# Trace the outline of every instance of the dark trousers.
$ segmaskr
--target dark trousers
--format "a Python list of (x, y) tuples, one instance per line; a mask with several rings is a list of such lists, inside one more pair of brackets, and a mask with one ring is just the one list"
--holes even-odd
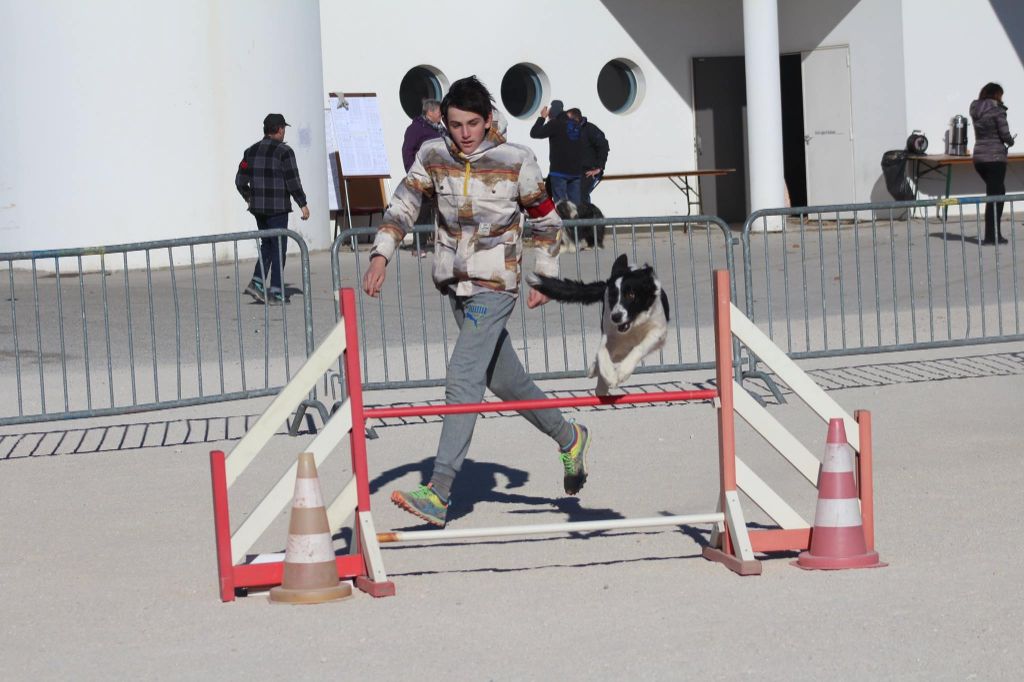
[[(1005, 179), (1007, 168), (1007, 162), (975, 162), (974, 167), (985, 183), (987, 196), (1005, 195)], [(1002, 238), (1000, 226), (1004, 202), (988, 202), (985, 207), (985, 241), (994, 241), (997, 235)]]
[[(510, 401), (543, 399), (547, 397), (524, 370), (505, 326), (516, 304), (516, 298), (505, 293), (484, 292), (468, 297), (448, 295), (459, 331), (447, 370), (445, 397), (448, 405), (482, 402), (487, 387), (501, 400)], [(435, 477), (452, 481), (461, 468), (469, 449), (477, 418), (477, 413), (445, 415), (433, 470)], [(574, 435), (573, 429), (557, 408), (520, 411), (535, 427), (553, 439), (560, 449), (571, 443)]]
[(567, 177), (550, 174), (549, 176), (551, 187), (552, 199), (556, 204), (564, 200), (568, 200), (579, 207), (580, 201), (580, 187), (581, 185), (579, 177)]
[[(265, 283), (267, 274), (270, 275), (270, 291), (283, 293), (282, 284), (282, 271), (285, 264), (288, 239), (285, 235), (274, 238), (261, 238), (260, 243), (260, 258), (255, 265), (252, 280), (266, 287)], [(255, 215), (258, 230), (287, 229), (289, 213), (281, 213), (273, 215)]]

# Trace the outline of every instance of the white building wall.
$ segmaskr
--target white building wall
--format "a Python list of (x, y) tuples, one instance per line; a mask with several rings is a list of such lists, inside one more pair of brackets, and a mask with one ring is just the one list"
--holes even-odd
[(318, 1), (188, 0), (172, 3), (95, 0), (89, 2), (16, 0), (0, 4), (0, 124), (6, 135), (0, 173), (0, 251), (87, 246), (255, 229), (254, 222), (234, 187), (233, 178), (244, 148), (262, 137), (262, 118), (271, 111), (284, 113), (291, 124), (287, 139), (294, 146), (313, 218), (308, 223), (290, 222), (314, 245), (326, 246), (330, 238), (327, 211)]
[[(943, 136), (951, 118), (958, 113), (969, 117), (969, 106), (986, 82), (997, 81), (1004, 88), (1011, 133), (1024, 133), (1024, 4), (1017, 0), (902, 0), (902, 36), (907, 84), (906, 129), (922, 129), (929, 140), (928, 153), (942, 153), (944, 149)], [(955, 168), (952, 195), (984, 194), (984, 184), (969, 165)], [(1011, 193), (1024, 190), (1024, 168), (1019, 164), (1009, 164), (1006, 181), (1007, 191)], [(944, 181), (937, 175), (922, 184), (922, 190), (929, 195), (939, 195), (945, 191)], [(1024, 136), (1020, 143), (1010, 150), (1014, 153), (1024, 153)], [(969, 130), (969, 148), (974, 146), (973, 128)]]
[[(544, 99), (561, 98), (568, 107), (577, 106), (608, 134), (611, 147), (607, 173), (618, 174), (695, 169), (692, 64), (693, 58), (743, 55), (742, 3), (738, 0), (709, 3), (702, 0), (567, 0), (556, 3), (537, 0), (518, 2), (514, 12), (472, 21), (471, 38), (453, 40), (464, 5), (448, 0), (433, 3), (433, 11), (396, 13), (392, 5), (353, 5), (335, 0), (321, 2), (325, 90), (372, 91), (380, 96), (385, 135), (392, 141), (389, 150), (393, 178), (402, 176), (400, 152), (402, 134), (409, 121), (397, 100), (400, 80), (411, 67), (424, 64), (438, 68), (450, 81), (474, 72), (498, 95), (504, 71), (520, 61), (538, 65), (545, 73), (551, 86)], [(850, 201), (889, 200), (879, 164), (884, 151), (902, 147), (908, 134), (907, 87), (904, 77), (904, 14), (899, 3), (888, 0), (779, 0), (780, 52), (793, 53), (842, 44), (850, 47), (853, 112), (855, 185)], [(606, 181), (594, 198), (608, 216), (687, 213), (683, 195), (665, 180)], [(643, 102), (626, 116), (609, 113), (600, 103), (596, 89), (597, 73), (608, 60), (626, 58), (640, 65), (647, 84)], [(510, 139), (532, 146), (546, 171), (548, 143), (527, 137), (534, 118), (510, 121)], [(722, 87), (743, 87), (743, 83), (723, 83)]]
[[(544, 97), (577, 106), (609, 135), (609, 174), (640, 173), (694, 168), (691, 59), (743, 54), (741, 1), (669, 0), (522, 0), (512, 9), (467, 17), (464, 3), (440, 0), (426, 10), (387, 3), (346, 3), (339, 0), (189, 0), (171, 5), (100, 0), (92, 2), (11, 0), (0, 4), (0, 126), (7, 132), (0, 172), (0, 251), (104, 244), (252, 229), (253, 224), (231, 181), (242, 149), (260, 137), (263, 114), (280, 111), (295, 125), (289, 132), (314, 218), (291, 223), (316, 249), (329, 243), (322, 113), (324, 91), (371, 91), (379, 93), (393, 176), (401, 177), (400, 144), (408, 119), (397, 100), (400, 80), (411, 67), (425, 63), (440, 69), (449, 81), (475, 72), (499, 96), (502, 76), (514, 64), (527, 61), (542, 68), (551, 87)], [(1017, 98), (1024, 89), (1021, 49), (1024, 15), (1014, 0), (833, 0), (780, 0), (780, 50), (791, 53), (831, 45), (850, 46), (857, 201), (888, 199), (878, 164), (883, 151), (902, 147), (911, 129), (923, 129), (938, 152), (949, 116), (964, 113), (984, 81), (997, 80), (1006, 90), (1011, 130), (1019, 130)], [(686, 213), (683, 195), (666, 180), (606, 181), (594, 197), (609, 216)], [(603, 64), (620, 57), (639, 64), (645, 83), (642, 102), (627, 115), (611, 114), (599, 102), (595, 81)], [(510, 139), (532, 146), (546, 171), (548, 143), (528, 138), (533, 119), (510, 119)], [(977, 193), (982, 189), (969, 167), (957, 170), (953, 193)], [(1024, 166), (1009, 166), (1008, 189), (1024, 186)], [(466, 39), (451, 39), (462, 21), (471, 27)], [(923, 190), (942, 191), (934, 181)]]
[[(449, 82), (474, 73), (491, 89), (503, 114), (499, 87), (507, 69), (522, 61), (539, 66), (551, 86), (543, 100), (562, 99), (567, 108), (576, 106), (607, 134), (611, 149), (606, 173), (623, 174), (694, 169), (691, 57), (742, 52), (741, 2), (641, 2), (581, 0), (523, 0), (500, 10), (490, 6), (470, 11), (462, 1), (442, 0), (398, 11), (391, 3), (350, 3), (337, 0), (321, 1), (325, 91), (374, 92), (379, 96), (393, 183), (402, 177), (401, 142), (409, 120), (399, 104), (399, 86), (408, 69), (425, 64), (439, 69)], [(607, 216), (686, 214), (685, 198), (667, 179), (634, 181), (606, 181), (593, 196)], [(616, 116), (601, 105), (596, 86), (598, 74), (608, 60), (625, 58), (639, 65), (645, 80), (644, 100), (630, 113)], [(509, 117), (509, 140), (532, 147), (546, 173), (548, 165), (548, 141), (528, 138), (535, 116), (522, 120)], [(465, 37), (457, 37), (465, 24)]]
[[(900, 4), (891, 0), (836, 0), (825, 3), (815, 0), (780, 0), (780, 50), (784, 53), (806, 52), (821, 47), (844, 45), (849, 46), (852, 112), (854, 140), (855, 191), (850, 200), (860, 202), (892, 200), (885, 187), (880, 165), (882, 154), (887, 150), (903, 148), (910, 130), (906, 126), (906, 87), (903, 71), (903, 34)], [(805, 92), (805, 98), (814, 94)]]

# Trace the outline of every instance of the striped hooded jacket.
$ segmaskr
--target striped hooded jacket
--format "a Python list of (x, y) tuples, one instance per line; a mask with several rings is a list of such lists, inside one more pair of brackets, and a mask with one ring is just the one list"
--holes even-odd
[(371, 255), (381, 255), (389, 261), (417, 217), (422, 202), (436, 199), (438, 211), (432, 279), (441, 291), (452, 289), (457, 296), (468, 296), (485, 290), (518, 294), (523, 246), (524, 211), (530, 218), (536, 253), (534, 270), (539, 274), (558, 277), (559, 234), (561, 221), (545, 189), (542, 175), (533, 152), (526, 147), (506, 142), (497, 117), (477, 150), (466, 157), (448, 136), (424, 142), (406, 177), (397, 188), (376, 235)]

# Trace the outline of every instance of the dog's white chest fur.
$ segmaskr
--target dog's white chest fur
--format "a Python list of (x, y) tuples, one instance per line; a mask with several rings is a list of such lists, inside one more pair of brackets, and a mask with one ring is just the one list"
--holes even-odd
[(529, 280), (534, 289), (557, 301), (588, 304), (603, 303), (601, 328), (602, 341), (588, 375), (598, 378), (596, 392), (602, 396), (629, 378), (643, 358), (664, 346), (667, 336), (670, 311), (668, 298), (657, 279), (653, 268), (646, 264), (641, 267), (631, 266), (625, 253), (615, 259), (609, 280), (585, 283), (580, 281), (535, 275)]
[[(630, 377), (641, 360), (649, 354), (662, 348), (667, 338), (668, 322), (660, 298), (656, 295), (653, 304), (639, 314), (632, 320), (628, 320), (627, 311), (621, 306), (610, 306), (606, 303), (602, 319), (602, 341), (589, 374), (598, 378), (596, 393), (607, 394), (608, 390), (616, 388)], [(620, 331), (624, 319), (629, 322), (626, 331)]]

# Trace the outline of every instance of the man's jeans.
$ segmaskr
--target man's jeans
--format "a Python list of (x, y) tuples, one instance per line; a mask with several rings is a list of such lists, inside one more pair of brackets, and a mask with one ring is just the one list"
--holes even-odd
[(556, 204), (561, 201), (567, 199), (578, 206), (580, 203), (580, 193), (581, 185), (579, 176), (573, 177), (558, 176), (553, 173), (549, 175), (552, 191), (552, 199)]
[[(252, 281), (263, 285), (264, 289), (270, 292), (283, 294), (282, 283), (282, 271), (285, 265), (287, 245), (289, 240), (285, 235), (275, 238), (264, 238), (260, 240), (260, 257), (255, 266)], [(288, 227), (288, 212), (272, 215), (255, 215), (258, 230), (284, 229)], [(266, 288), (266, 279), (268, 272), (270, 276), (270, 287)]]

